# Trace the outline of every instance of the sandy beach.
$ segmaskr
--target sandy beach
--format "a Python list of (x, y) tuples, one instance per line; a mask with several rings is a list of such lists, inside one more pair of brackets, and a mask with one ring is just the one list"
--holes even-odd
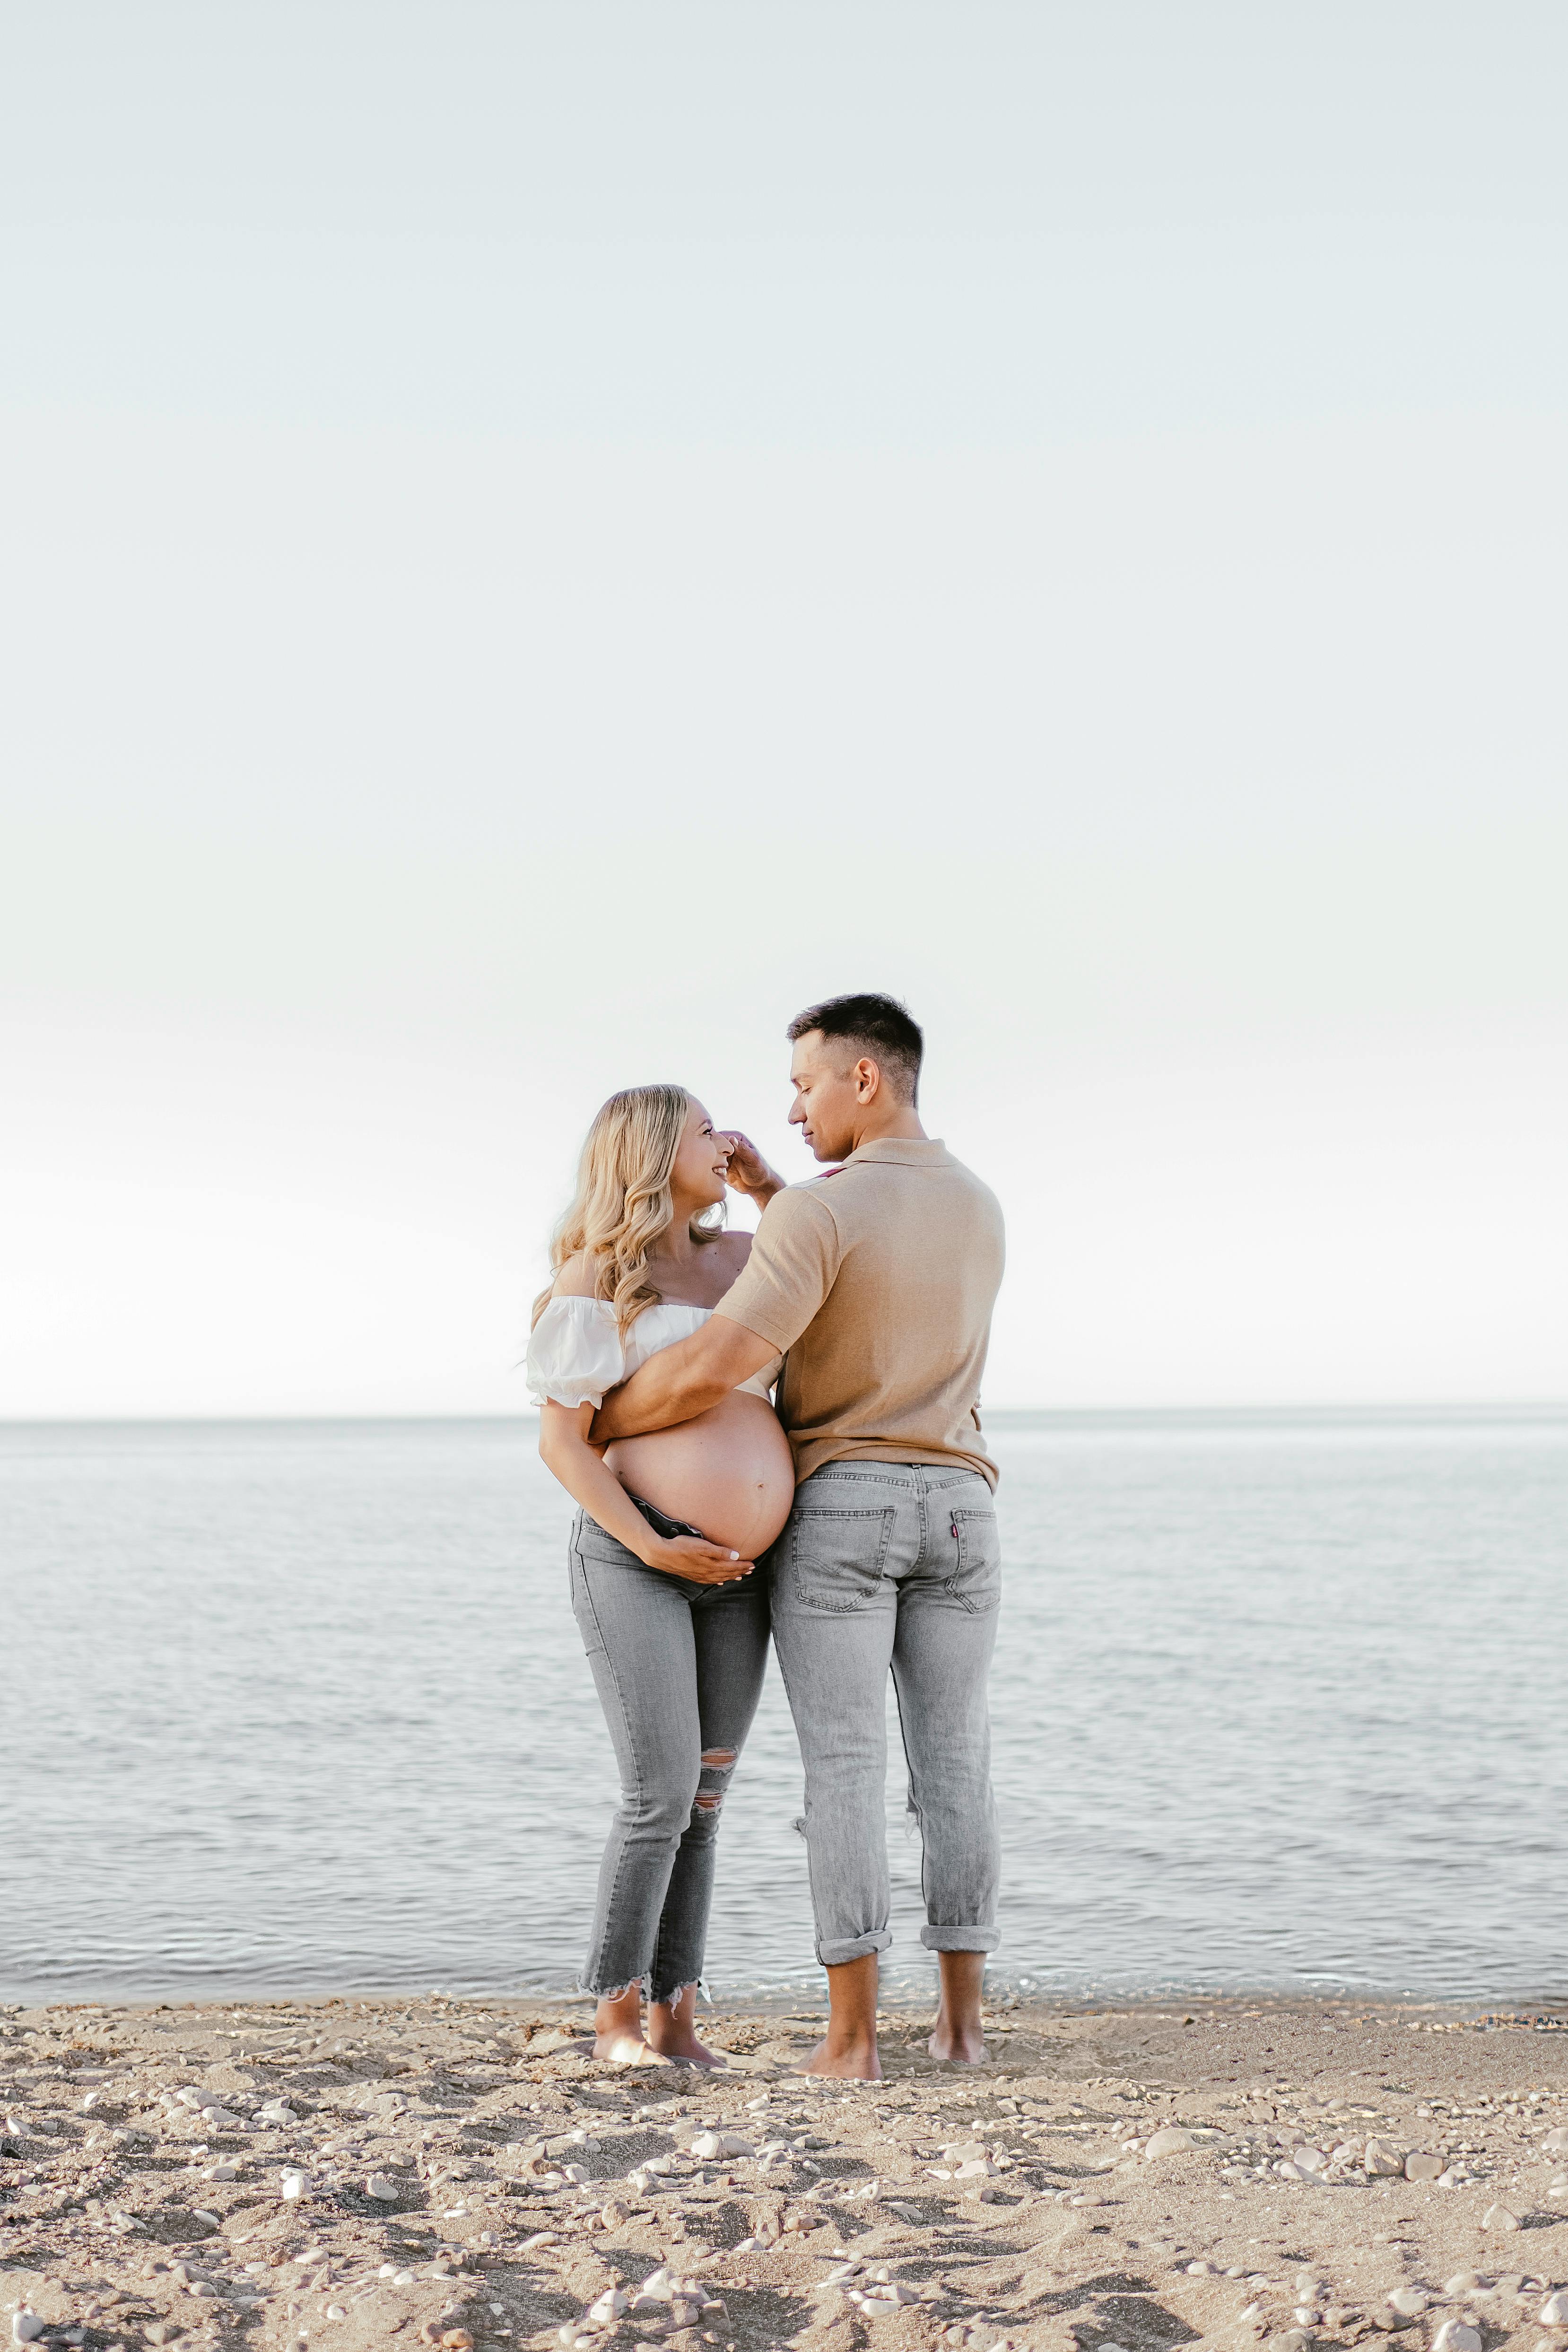
[(706, 2030), (731, 2059), (724, 2074), (618, 2072), (584, 2053), (584, 2004), (430, 1998), (167, 2007), (58, 2004), (0, 2015), (0, 2294), (12, 2339), (97, 2347), (414, 2344), (752, 2352), (770, 2347), (1126, 2347), (1352, 2345), (1386, 2332), (1443, 2352), (1568, 2345), (1568, 2035), (1563, 2016), (1283, 2000), (1117, 2007), (1015, 2006), (987, 2018), (990, 2062), (978, 2071), (933, 2064), (911, 2013), (888, 2014), (880, 2086), (817, 2084), (792, 2073), (819, 2025), (805, 2014), (720, 2013)]

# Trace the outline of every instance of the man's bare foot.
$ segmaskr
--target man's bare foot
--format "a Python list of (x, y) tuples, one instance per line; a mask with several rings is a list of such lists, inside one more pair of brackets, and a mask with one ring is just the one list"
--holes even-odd
[(877, 2082), (881, 2079), (879, 2054), (875, 2039), (868, 2042), (858, 2040), (836, 2045), (832, 2034), (820, 2042), (804, 2063), (793, 2071), (807, 2075)]
[(981, 2019), (985, 1954), (978, 1951), (943, 1951), (939, 1954), (940, 1992), (938, 2012), (927, 2047), (931, 2055), (941, 2062), (974, 2065), (984, 2063), (986, 2057)]
[(874, 1951), (852, 1961), (827, 1966), (828, 2004), (828, 2032), (797, 2071), (816, 2076), (868, 2081), (882, 2079), (877, 2039), (878, 1956)]
[(973, 2065), (984, 2063), (987, 2054), (984, 2040), (978, 2029), (967, 2029), (949, 2023), (939, 2014), (935, 2027), (928, 2041), (927, 2049), (932, 2058), (942, 2062)]

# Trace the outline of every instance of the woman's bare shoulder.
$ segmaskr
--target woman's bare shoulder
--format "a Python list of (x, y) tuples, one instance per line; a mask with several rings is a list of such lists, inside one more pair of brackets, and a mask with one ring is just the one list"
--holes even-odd
[(580, 1252), (567, 1261), (557, 1273), (552, 1289), (552, 1298), (574, 1297), (595, 1297), (596, 1294), (593, 1259), (587, 1252)]
[(728, 1231), (721, 1235), (716, 1244), (721, 1265), (727, 1278), (731, 1281), (737, 1277), (746, 1265), (752, 1249), (753, 1235), (749, 1232)]

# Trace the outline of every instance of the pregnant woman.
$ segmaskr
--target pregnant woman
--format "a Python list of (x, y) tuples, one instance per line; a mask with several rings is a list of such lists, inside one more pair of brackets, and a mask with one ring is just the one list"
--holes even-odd
[(595, 2053), (625, 2063), (724, 2063), (697, 2040), (694, 2023), (723, 1796), (758, 1703), (769, 1636), (768, 1591), (753, 1563), (783, 1528), (795, 1493), (791, 1450), (768, 1398), (777, 1362), (691, 1421), (595, 1449), (587, 1432), (606, 1391), (706, 1321), (745, 1263), (752, 1241), (721, 1227), (726, 1185), (763, 1195), (779, 1187), (745, 1139), (716, 1132), (704, 1108), (679, 1086), (648, 1086), (616, 1094), (597, 1113), (584, 1147), (574, 1197), (552, 1240), (553, 1283), (536, 1303), (527, 1365), (531, 1395), (541, 1409), (541, 1456), (579, 1507), (570, 1545), (573, 1602), (617, 1757), (622, 1792), (603, 1860), (584, 1989), (597, 1995)]

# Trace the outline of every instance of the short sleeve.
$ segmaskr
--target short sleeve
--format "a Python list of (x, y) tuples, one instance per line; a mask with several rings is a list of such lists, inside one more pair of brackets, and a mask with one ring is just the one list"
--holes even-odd
[(605, 1301), (584, 1297), (553, 1298), (544, 1308), (531, 1333), (525, 1362), (531, 1402), (541, 1406), (546, 1400), (574, 1408), (588, 1402), (597, 1410), (606, 1391), (625, 1379), (625, 1357), (620, 1331), (613, 1307)]
[(763, 1211), (745, 1267), (713, 1311), (763, 1339), (783, 1352), (787, 1351), (821, 1309), (837, 1276), (843, 1252), (837, 1222), (823, 1198), (811, 1188), (800, 1187), (777, 1193)]

